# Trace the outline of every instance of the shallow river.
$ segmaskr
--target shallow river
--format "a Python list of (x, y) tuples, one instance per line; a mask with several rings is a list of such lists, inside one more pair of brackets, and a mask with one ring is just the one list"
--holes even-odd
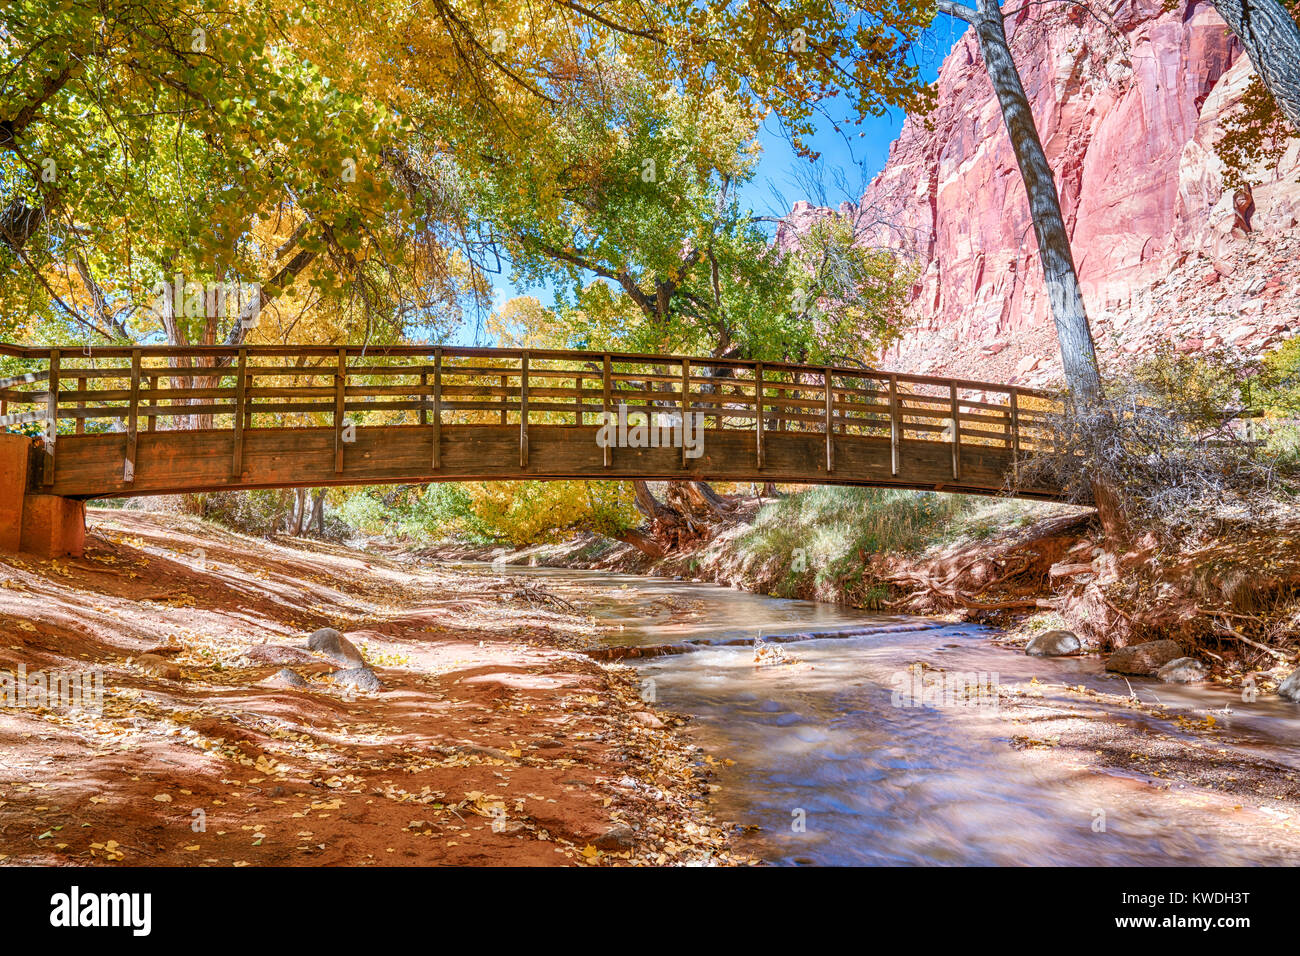
[[(995, 674), (1003, 686), (1037, 679), (1048, 696), (1065, 697), (1064, 683), (1128, 694), (1124, 679), (1104, 672), (1098, 659), (1037, 659), (990, 643), (989, 628), (873, 614), (809, 602), (774, 599), (704, 584), (594, 572), (511, 568), (509, 572), (535, 576), (584, 604), (610, 631), (607, 643), (643, 645), (846, 631), (852, 636), (818, 637), (779, 645), (797, 664), (757, 667), (752, 645), (705, 646), (697, 652), (629, 661), (652, 683), (658, 706), (694, 716), (689, 733), (721, 765), (714, 805), (719, 817), (748, 828), (740, 846), (769, 862), (785, 864), (1293, 864), (1300, 822), (1268, 804), (1185, 788), (1157, 789), (1149, 779), (1084, 770), (1057, 754), (1017, 751), (1009, 741), (1024, 730), (1010, 721), (1007, 708), (896, 706), (895, 693), (910, 664), (921, 659), (948, 672)], [(1210, 713), (1232, 742), (1215, 746), (1255, 750), (1300, 769), (1300, 707), (1265, 695), (1247, 704), (1238, 693), (1215, 687), (1179, 687), (1131, 678), (1131, 686), (1142, 700), (1172, 704), (1170, 712), (1201, 720)], [(1173, 723), (1076, 695), (1069, 697), (1077, 713), (1107, 712), (1116, 725), (1179, 735)]]

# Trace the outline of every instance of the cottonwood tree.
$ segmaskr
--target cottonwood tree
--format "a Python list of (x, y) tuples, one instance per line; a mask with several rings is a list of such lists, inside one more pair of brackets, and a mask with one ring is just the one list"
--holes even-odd
[[(0, 81), (0, 268), (28, 281), (6, 285), (27, 294), (10, 312), (49, 313), (101, 341), (137, 339), (161, 330), (173, 344), (245, 342), (249, 315), (280, 301), (298, 340), (309, 327), (296, 321), (301, 306), (323, 314), (360, 310), (368, 333), (374, 317), (420, 320), (478, 302), (493, 264), (476, 257), (487, 248), (459, 214), (458, 184), (445, 178), (450, 159), (467, 179), (504, 162), (533, 162), (531, 147), (567, 88), (593, 75), (592, 65), (621, 63), (658, 92), (674, 91), (770, 108), (798, 137), (812, 131), (810, 118), (840, 94), (864, 114), (919, 102), (924, 94), (907, 53), (928, 15), (916, 0), (788, 0), (780, 6), (723, 0), (684, 5), (615, 0), (596, 8), (569, 0), (433, 0), (428, 4), (375, 0), (359, 22), (352, 7), (321, 0), (281, 3), (180, 0), (147, 6), (128, 0), (16, 0), (5, 7), (0, 43), (10, 66)], [(179, 272), (199, 281), (237, 276), (254, 291), (245, 315), (196, 324), (165, 311), (150, 323), (138, 319), (142, 290)], [(303, 303), (282, 297), (308, 283)]]
[[(572, 347), (830, 364), (865, 364), (882, 353), (905, 329), (903, 306), (915, 275), (900, 254), (861, 245), (851, 223), (830, 216), (817, 221), (791, 240), (776, 246), (764, 229), (765, 221), (737, 199), (737, 189), (752, 179), (757, 153), (755, 110), (717, 94), (658, 93), (629, 71), (607, 65), (575, 80), (545, 131), (532, 141), (533, 163), (499, 163), (475, 179), (474, 206), (499, 229), (508, 257), (524, 282), (548, 282), (561, 289), (562, 300), (553, 315), (534, 300), (513, 300), (490, 325), (502, 342)], [(643, 481), (636, 483), (636, 503), (665, 537), (704, 534), (724, 511), (722, 500), (704, 483), (670, 482), (662, 504)], [(732, 374), (725, 366), (714, 373), (721, 378)]]
[(976, 0), (974, 8), (948, 0), (938, 0), (937, 11), (968, 23), (973, 28), (1004, 119), (1027, 195), (1051, 312), (1055, 324), (1066, 381), (1073, 401), (1085, 404), (1099, 399), (1102, 389), (1098, 359), (1053, 173), (1046, 157), (1028, 99), (1008, 41), (1003, 14), (997, 0)]
[[(350, 13), (329, 4), (259, 4), (193, 0), (147, 5), (121, 0), (16, 0), (5, 7), (0, 43), (10, 66), (0, 79), (0, 267), (5, 275), (3, 308), (49, 315), (52, 339), (61, 325), (87, 333), (90, 342), (141, 341), (162, 334), (170, 344), (243, 344), (272, 305), (281, 305), (276, 335), (325, 342), (368, 337), (382, 321), (404, 331), (414, 314), (435, 321), (457, 311), (465, 295), (480, 292), (445, 251), (444, 220), (427, 215), (427, 187), (404, 160), (401, 124), (357, 75), (353, 60), (384, 51), (344, 44)], [(228, 285), (241, 289), (245, 310), (178, 309), (155, 289), (178, 276), (193, 286)]]
[(476, 180), (473, 207), (496, 227), (520, 282), (557, 285), (563, 302), (548, 324), (558, 346), (695, 354), (777, 361), (827, 363), (846, 356), (855, 361), (871, 360), (902, 333), (904, 300), (914, 276), (901, 255), (860, 245), (851, 224), (831, 217), (815, 222), (795, 240), (776, 247), (764, 228), (766, 219), (739, 202), (738, 189), (752, 179), (758, 150), (754, 111), (714, 95), (658, 94), (627, 77), (613, 84), (608, 75), (583, 86), (584, 96), (574, 98), (532, 145), (537, 162), (501, 164)]
[[(464, 186), (486, 170), (539, 160), (533, 148), (566, 88), (617, 62), (655, 91), (773, 111), (797, 138), (812, 131), (811, 117), (843, 94), (846, 108), (864, 113), (917, 105), (925, 97), (908, 51), (930, 13), (918, 0), (788, 0), (780, 5), (727, 0), (665, 5), (615, 0), (597, 8), (570, 0), (374, 1), (359, 20), (353, 7), (328, 1), (177, 0), (154, 5), (122, 0), (15, 0), (4, 8), (0, 45), (10, 66), (0, 79), (0, 266), (8, 279), (0, 296), (7, 313), (48, 313), (47, 338), (75, 325), (99, 341), (142, 340), (159, 333), (175, 344), (246, 342), (251, 332), (245, 316), (191, 316), (167, 310), (145, 322), (137, 305), (158, 278), (180, 273), (200, 281), (239, 275), (257, 290), (248, 312), (283, 306), (279, 335), (292, 341), (353, 340), (359, 324), (329, 320), (358, 313), (367, 337), (375, 315), (389, 319), (393, 338), (484, 296), (491, 264), (475, 257), (485, 249), (463, 217)], [(523, 194), (518, 203), (546, 203), (551, 196)]]

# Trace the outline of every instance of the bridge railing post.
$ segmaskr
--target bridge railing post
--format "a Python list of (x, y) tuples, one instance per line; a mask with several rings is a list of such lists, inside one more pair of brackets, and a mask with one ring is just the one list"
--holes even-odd
[(125, 456), (123, 472), (123, 482), (134, 483), (138, 441), (138, 421), (141, 379), (141, 353), (138, 348), (131, 351), (130, 384), (127, 419)]
[(824, 403), (825, 407), (824, 418), (826, 468), (828, 474), (834, 471), (834, 422), (833, 418), (834, 392), (833, 378), (831, 370), (828, 366), (823, 372), (824, 382)]
[(891, 475), (897, 478), (900, 472), (902, 421), (897, 374), (890, 374), (889, 379), (889, 395), (891, 458)]
[(46, 487), (54, 483), (54, 461), (57, 438), (57, 424), (60, 378), (60, 349), (52, 349), (49, 354), (48, 373), (48, 386), (45, 425), (46, 434), (45, 439), (42, 481)]
[(235, 387), (234, 442), (232, 466), (233, 474), (237, 479), (243, 474), (245, 417), (247, 401), (247, 348), (241, 348), (238, 354)]
[[(85, 419), (84, 414), (79, 414), (76, 420), (74, 427), (75, 434), (84, 434), (85, 428)], [(78, 391), (84, 394), (87, 389), (88, 378), (84, 376), (79, 376), (77, 380), (77, 387)], [(86, 407), (86, 402), (80, 399), (77, 403), (77, 407), (79, 411), (83, 412)]]
[(159, 376), (155, 374), (146, 374), (142, 383), (142, 387), (146, 393), (145, 397), (146, 403), (150, 406), (151, 412), (146, 418), (145, 430), (151, 433), (156, 431), (157, 425), (156, 411), (158, 406), (158, 399), (153, 395), (158, 389)]
[(956, 383), (950, 383), (951, 446), (952, 462), (952, 475), (954, 480), (960, 479), (960, 436), (961, 432), (958, 391)]
[(1012, 456), (1012, 462), (1013, 484), (1015, 488), (1019, 488), (1019, 480), (1018, 469), (1020, 454), (1020, 428), (1018, 398), (1018, 391), (1013, 387), (1009, 392), (1009, 407), (1010, 441)]
[(344, 429), (346, 384), (347, 372), (347, 347), (342, 347), (338, 351), (335, 391), (334, 426), (335, 436), (335, 474), (342, 474), (344, 467)]
[(763, 363), (759, 362), (755, 367), (755, 381), (756, 437), (756, 461), (758, 470), (764, 469), (764, 380)]
[(436, 471), (441, 467), (441, 428), (442, 406), (442, 348), (438, 347), (434, 349), (434, 363), (432, 435), (432, 453), (431, 468)]
[[(602, 374), (603, 396), (603, 413), (602, 426), (609, 424), (612, 407), (612, 369), (610, 353), (604, 353), (603, 358)], [(603, 448), (603, 466), (607, 468), (612, 466), (612, 441), (606, 441)]]
[(519, 438), (520, 468), (526, 468), (528, 464), (528, 397), (529, 353), (525, 350), (521, 355), (520, 388), (520, 434)]
[(681, 390), (680, 404), (682, 437), (681, 448), (681, 465), (684, 470), (688, 464), (688, 451), (686, 438), (691, 405), (690, 392), (691, 363), (689, 358), (683, 358), (681, 365)]

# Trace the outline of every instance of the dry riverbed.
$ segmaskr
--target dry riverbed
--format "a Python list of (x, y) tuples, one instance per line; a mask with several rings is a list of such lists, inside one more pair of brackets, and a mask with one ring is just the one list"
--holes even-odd
[[(0, 553), (0, 672), (103, 672), (103, 709), (0, 707), (0, 861), (5, 864), (266, 865), (394, 865), (455, 864), (598, 865), (746, 862), (728, 851), (728, 830), (708, 815), (708, 762), (675, 732), (681, 720), (643, 704), (632, 670), (594, 661), (578, 651), (596, 639), (592, 620), (536, 591), (517, 592), (489, 573), (431, 568), (319, 542), (250, 539), (192, 519), (131, 511), (92, 510), (85, 558), (49, 561)], [(333, 682), (333, 665), (304, 651), (307, 635), (333, 626), (360, 648), (383, 688), (364, 694)], [(307, 682), (296, 688), (275, 677), (286, 664)]]

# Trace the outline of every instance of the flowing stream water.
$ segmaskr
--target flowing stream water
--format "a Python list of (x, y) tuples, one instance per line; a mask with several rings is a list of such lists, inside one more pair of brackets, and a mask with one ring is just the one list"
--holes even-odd
[[(746, 828), (739, 846), (768, 862), (780, 864), (960, 864), (1213, 865), (1293, 863), (1300, 844), (1300, 821), (1265, 797), (1249, 800), (1126, 774), (1093, 771), (1059, 753), (1014, 750), (1011, 738), (1023, 732), (1006, 708), (896, 706), (910, 666), (920, 659), (949, 673), (994, 674), (1003, 686), (1037, 679), (1045, 696), (1066, 697), (1065, 683), (1169, 703), (1169, 715), (1201, 720), (1212, 714), (1221, 734), (1208, 746), (1264, 755), (1291, 768), (1300, 768), (1300, 706), (1264, 694), (1252, 702), (1222, 687), (1170, 685), (1106, 673), (1097, 657), (1041, 659), (989, 642), (996, 632), (977, 626), (869, 613), (812, 602), (776, 599), (704, 584), (599, 572), (510, 568), (581, 600), (607, 630), (607, 644), (646, 645), (701, 642), (697, 652), (628, 660), (653, 687), (657, 705), (694, 718), (687, 733), (719, 763), (714, 808), (718, 816)], [(1179, 730), (1175, 722), (1073, 693), (1072, 710), (1107, 718), (1102, 726), (1185, 737), (1192, 746), (1200, 739)], [(723, 642), (766, 635), (787, 636), (814, 635), (779, 645), (796, 664), (756, 667), (753, 646)]]

